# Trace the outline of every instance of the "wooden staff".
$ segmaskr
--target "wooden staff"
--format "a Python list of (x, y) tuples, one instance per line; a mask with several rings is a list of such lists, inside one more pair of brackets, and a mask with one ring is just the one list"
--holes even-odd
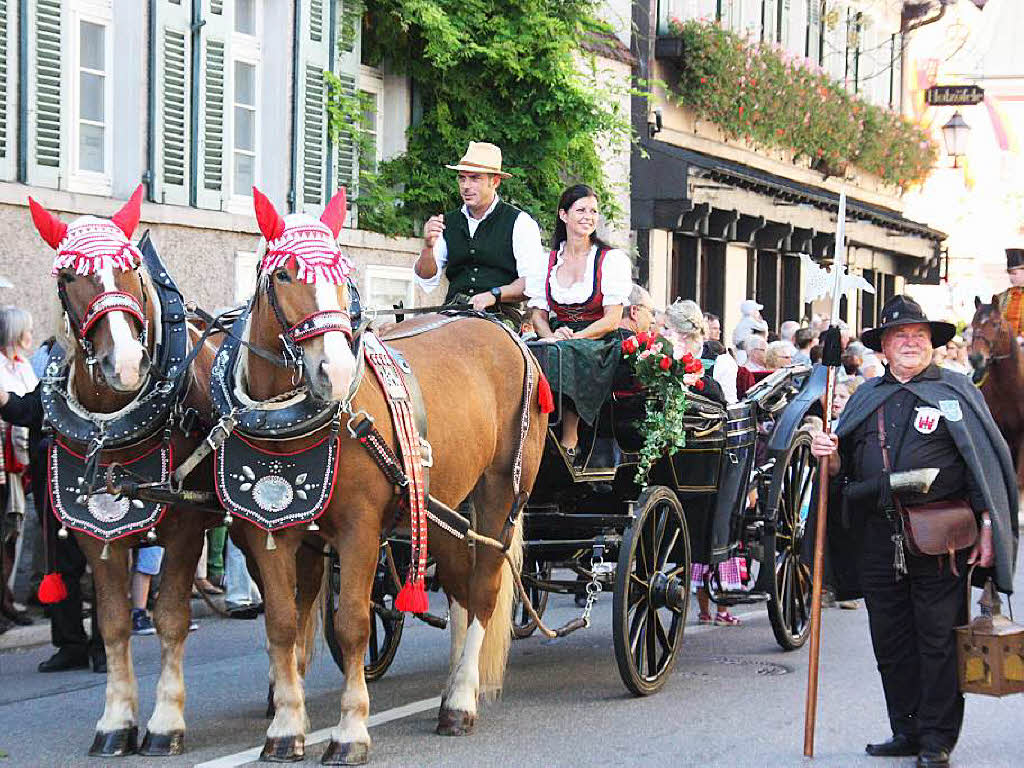
[[(814, 737), (817, 703), (821, 624), (821, 599), (823, 583), (823, 566), (830, 476), (828, 469), (830, 461), (826, 459), (819, 462), (817, 513), (812, 586), (812, 599), (810, 623), (810, 652), (805, 710), (804, 741), (804, 757), (814, 757)], [(831, 325), (826, 334), (838, 334), (839, 311), (843, 277), (845, 270), (845, 220), (846, 198), (844, 190), (840, 194), (835, 247), (835, 256), (832, 270), (834, 277), (834, 286), (831, 296)], [(823, 418), (823, 429), (826, 434), (831, 434), (831, 414), (839, 362), (838, 355), (838, 344), (826, 344), (822, 363), (828, 365)]]

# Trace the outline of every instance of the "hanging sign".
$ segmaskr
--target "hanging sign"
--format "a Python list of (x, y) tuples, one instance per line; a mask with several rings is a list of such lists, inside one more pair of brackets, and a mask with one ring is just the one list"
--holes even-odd
[(984, 99), (984, 89), (975, 85), (938, 85), (928, 88), (925, 92), (926, 104), (933, 106), (967, 106), (979, 104)]

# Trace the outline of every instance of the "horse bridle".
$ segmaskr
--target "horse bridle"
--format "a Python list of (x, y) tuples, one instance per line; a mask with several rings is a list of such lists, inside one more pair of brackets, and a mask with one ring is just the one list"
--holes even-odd
[(80, 319), (67, 293), (66, 282), (59, 277), (57, 291), (69, 329), (80, 345), (85, 355), (85, 362), (90, 370), (97, 363), (93, 346), (87, 335), (103, 316), (118, 310), (134, 317), (139, 321), (141, 330), (137, 339), (142, 346), (144, 354), (148, 356), (148, 322), (146, 314), (147, 291), (143, 275), (136, 266), (135, 270), (139, 275), (142, 297), (141, 301), (131, 294), (123, 291), (104, 291), (95, 296), (86, 309), (84, 316)]
[(351, 344), (353, 337), (350, 313), (344, 310), (320, 310), (310, 314), (293, 324), (289, 322), (277, 296), (273, 274), (268, 274), (266, 295), (270, 306), (282, 331), (279, 335), (284, 349), (284, 367), (295, 368), (299, 379), (303, 375), (304, 365), (304, 351), (301, 343), (333, 331), (343, 333)]
[[(982, 386), (987, 376), (989, 367), (994, 363), (1002, 360), (1009, 359), (1012, 355), (1012, 344), (1006, 353), (997, 355), (992, 353), (994, 345), (993, 340), (981, 333), (976, 333), (972, 342), (972, 353), (975, 344), (984, 342), (988, 353), (987, 357), (980, 366), (975, 366), (975, 373), (971, 380), (978, 386)], [(999, 336), (1005, 329), (1009, 333), (1005, 320), (1000, 320), (996, 330), (995, 336), (997, 340)]]

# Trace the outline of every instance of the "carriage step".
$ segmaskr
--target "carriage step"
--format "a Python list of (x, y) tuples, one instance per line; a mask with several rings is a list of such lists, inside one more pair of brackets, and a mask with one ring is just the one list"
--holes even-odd
[(725, 591), (715, 592), (710, 595), (713, 602), (720, 606), (729, 606), (760, 603), (766, 602), (772, 597), (769, 593), (758, 591), (750, 591), (739, 590), (735, 591)]

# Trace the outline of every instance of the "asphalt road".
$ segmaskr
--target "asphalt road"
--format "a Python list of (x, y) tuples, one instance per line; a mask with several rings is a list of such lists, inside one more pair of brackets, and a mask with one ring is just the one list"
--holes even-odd
[[(395, 663), (382, 680), (370, 685), (374, 766), (859, 766), (914, 765), (911, 758), (887, 761), (864, 756), (863, 744), (888, 736), (881, 689), (870, 648), (865, 611), (825, 611), (816, 758), (801, 757), (807, 650), (784, 654), (775, 644), (763, 606), (746, 607), (744, 625), (737, 628), (688, 627), (683, 653), (667, 686), (655, 696), (637, 700), (626, 693), (616, 671), (610, 623), (611, 596), (603, 594), (595, 609), (594, 627), (553, 642), (534, 637), (514, 644), (504, 698), (484, 706), (473, 736), (447, 739), (433, 734), (437, 703), (446, 675), (448, 634), (409, 620)], [(150, 759), (135, 756), (112, 762), (122, 766), (247, 765), (263, 743), (267, 661), (262, 621), (244, 622), (210, 618), (190, 638), (187, 656), (187, 754), (178, 758)], [(52, 650), (45, 646), (0, 653), (0, 750), (7, 753), (0, 767), (106, 765), (85, 755), (104, 701), (104, 678), (87, 671), (42, 675), (34, 669)], [(1024, 696), (995, 699), (968, 697), (966, 724), (953, 762), (965, 766), (1019, 766), (1024, 764)], [(313, 733), (336, 723), (341, 676), (323, 643), (307, 680), (307, 702)], [(155, 636), (134, 639), (143, 725), (152, 710), (160, 650)], [(576, 613), (569, 597), (553, 596), (547, 614), (556, 623)], [(318, 762), (326, 736), (326, 731), (309, 737), (307, 764)], [(1024, 591), (1024, 575), (1018, 570), (1017, 588)]]

